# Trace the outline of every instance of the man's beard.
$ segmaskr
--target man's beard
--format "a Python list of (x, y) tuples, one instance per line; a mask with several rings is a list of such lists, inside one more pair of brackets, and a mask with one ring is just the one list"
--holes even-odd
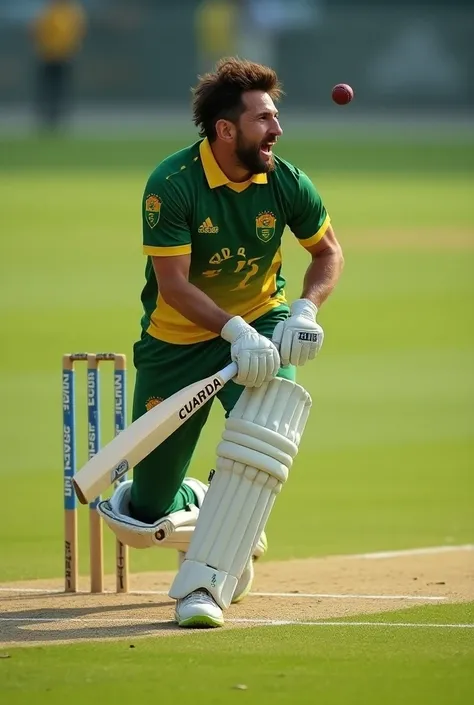
[(243, 137), (240, 129), (237, 135), (237, 141), (235, 153), (241, 165), (253, 175), (261, 173), (268, 173), (274, 170), (275, 166), (273, 155), (266, 161), (260, 156), (260, 149), (263, 143), (257, 145), (247, 143)]

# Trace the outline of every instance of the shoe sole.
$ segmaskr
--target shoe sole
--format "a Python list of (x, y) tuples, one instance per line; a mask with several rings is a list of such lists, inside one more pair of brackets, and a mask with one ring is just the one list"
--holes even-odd
[(180, 627), (203, 628), (211, 628), (220, 627), (224, 625), (224, 619), (219, 619), (213, 618), (209, 616), (203, 615), (195, 616), (181, 621), (177, 620)]

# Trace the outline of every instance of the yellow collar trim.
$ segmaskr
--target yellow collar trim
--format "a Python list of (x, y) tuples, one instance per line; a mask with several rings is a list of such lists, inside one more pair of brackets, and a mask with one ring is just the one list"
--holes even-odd
[(246, 182), (235, 184), (229, 180), (219, 166), (212, 151), (211, 145), (206, 137), (201, 143), (199, 148), (202, 166), (209, 186), (212, 189), (222, 186), (227, 185), (232, 187), (237, 186), (237, 190), (243, 190), (242, 186), (252, 183), (261, 184), (268, 184), (267, 174), (263, 173), (254, 175)]

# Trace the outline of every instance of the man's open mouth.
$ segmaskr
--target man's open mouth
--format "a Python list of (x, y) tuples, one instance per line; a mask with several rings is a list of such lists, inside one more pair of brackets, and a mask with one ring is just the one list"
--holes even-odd
[(270, 157), (272, 154), (272, 149), (275, 143), (274, 141), (263, 142), (260, 148), (261, 153), (266, 157)]

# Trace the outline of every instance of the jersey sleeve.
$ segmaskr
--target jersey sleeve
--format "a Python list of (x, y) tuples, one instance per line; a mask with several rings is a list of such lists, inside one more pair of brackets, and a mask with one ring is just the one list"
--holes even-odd
[(145, 255), (154, 256), (171, 256), (191, 254), (191, 234), (188, 222), (188, 210), (185, 200), (178, 190), (173, 185), (169, 179), (153, 174), (148, 181), (143, 195), (142, 206), (143, 240), (143, 251)]
[(292, 216), (289, 220), (288, 225), (302, 246), (309, 249), (322, 239), (330, 223), (330, 218), (323, 204), (320, 196), (310, 179), (305, 173), (300, 171), (299, 178), (298, 188), (295, 199)]

